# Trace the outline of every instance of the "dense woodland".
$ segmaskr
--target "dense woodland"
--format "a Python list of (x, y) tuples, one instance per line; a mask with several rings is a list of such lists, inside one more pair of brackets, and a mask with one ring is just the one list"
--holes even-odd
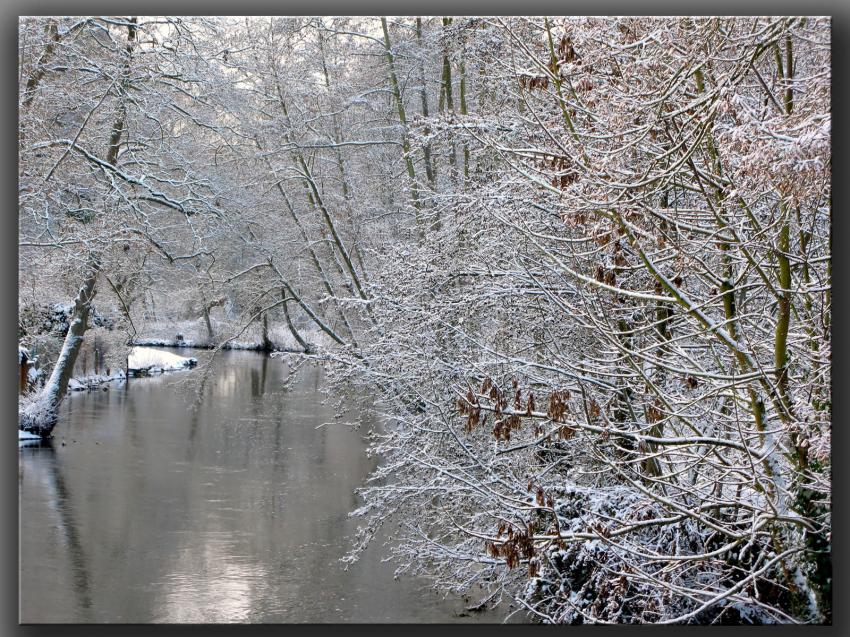
[[(332, 388), (372, 398), (386, 425), (372, 443), (381, 465), (362, 493), (361, 534), (352, 544), (351, 561), (385, 522), (394, 526), (393, 556), (401, 572), (427, 574), (441, 590), (479, 595), (482, 605), (517, 602), (536, 620), (557, 623), (823, 623), (831, 621), (831, 140), (831, 27), (822, 18), (311, 18), (37, 17), (19, 22), (19, 340), (40, 351), (46, 379), (22, 401), (21, 427), (49, 436), (70, 378), (95, 338), (108, 365), (120, 366), (132, 339), (184, 333), (216, 345), (242, 338), (311, 353), (325, 364)], [(59, 330), (46, 330), (44, 316), (65, 307)]]

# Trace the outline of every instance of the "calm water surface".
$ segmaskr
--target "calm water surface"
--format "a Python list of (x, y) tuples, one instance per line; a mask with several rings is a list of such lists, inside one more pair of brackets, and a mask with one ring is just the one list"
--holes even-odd
[[(290, 370), (285, 361), (247, 352), (220, 353), (203, 389), (203, 402), (193, 410), (194, 389), (186, 381), (201, 378), (201, 369), (130, 381), (130, 385), (68, 396), (51, 446), (21, 446), (19, 470), (20, 505), (21, 621), (25, 623), (58, 622), (422, 622), (501, 621), (503, 613), (464, 614), (464, 600), (436, 595), (425, 580), (393, 577), (393, 565), (382, 561), (383, 546), (375, 545), (347, 571), (339, 560), (349, 549), (357, 522), (346, 515), (360, 504), (354, 494), (377, 462), (366, 457), (363, 436), (373, 423), (363, 422), (359, 430), (340, 424), (321, 425), (334, 420), (335, 406), (319, 391), (323, 372), (311, 363), (300, 368), (289, 390), (280, 389)], [(192, 353), (204, 362), (210, 353)]]

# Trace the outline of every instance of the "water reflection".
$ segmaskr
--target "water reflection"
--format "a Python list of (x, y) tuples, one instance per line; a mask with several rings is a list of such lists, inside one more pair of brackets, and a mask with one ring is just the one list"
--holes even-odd
[(287, 363), (252, 353), (227, 351), (212, 368), (135, 380), (127, 387), (70, 396), (53, 446), (21, 449), (21, 618), (23, 622), (158, 622), (499, 621), (498, 614), (459, 619), (463, 601), (441, 599), (420, 580), (393, 580), (393, 565), (382, 562), (378, 546), (370, 549), (359, 563), (344, 571), (339, 559), (347, 552), (356, 523), (346, 517), (355, 505), (353, 490), (362, 484), (376, 461), (365, 456), (363, 438), (372, 423), (361, 422), (361, 429), (321, 424), (334, 420), (334, 405), (322, 400), (320, 368), (305, 364), (286, 391), (279, 390), (288, 374)]
[[(39, 459), (32, 462), (42, 462), (46, 470), (37, 473), (41, 485), (46, 496), (47, 507), (55, 523), (54, 527), (69, 559), (71, 589), (76, 598), (77, 606), (80, 610), (83, 621), (90, 620), (90, 610), (92, 605), (87, 562), (78, 527), (74, 518), (73, 508), (60, 461), (55, 458), (52, 440), (33, 442), (29, 441), (22, 453), (32, 455), (37, 451)], [(23, 482), (23, 471), (19, 475), (19, 482)], [(27, 466), (22, 461), (21, 468)]]
[(238, 540), (228, 533), (209, 532), (200, 537), (186, 537), (187, 544), (180, 549), (174, 562), (172, 571), (161, 581), (160, 622), (211, 622), (222, 623), (251, 621), (253, 601), (269, 579), (269, 574), (264, 565), (254, 563), (248, 558), (238, 555)]

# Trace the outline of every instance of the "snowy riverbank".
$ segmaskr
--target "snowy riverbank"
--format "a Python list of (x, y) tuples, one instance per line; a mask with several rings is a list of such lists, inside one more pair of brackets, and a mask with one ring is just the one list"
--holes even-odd
[[(143, 338), (134, 340), (131, 344), (141, 347), (161, 347), (182, 348), (205, 349), (214, 349), (220, 346), (218, 344), (212, 344), (206, 341), (182, 340), (154, 338)], [(252, 350), (259, 351), (267, 348), (261, 343), (254, 342), (231, 341), (221, 345), (220, 348), (227, 350)], [(278, 351), (277, 345), (273, 350)]]
[[(233, 322), (213, 321), (216, 337), (212, 338), (199, 321), (182, 321), (184, 322), (152, 323), (146, 325), (141, 336), (134, 339), (130, 344), (134, 346), (147, 347), (167, 347), (171, 348), (240, 350), (259, 351), (273, 351), (295, 353), (302, 353), (304, 349), (294, 337), (287, 326), (278, 324), (269, 326), (264, 340), (260, 324), (254, 324), (243, 330)], [(300, 336), (315, 350), (330, 347), (335, 344), (322, 332), (311, 327), (299, 328)], [(238, 332), (238, 338), (234, 337), (230, 340), (226, 340), (228, 336)]]
[[(197, 359), (192, 357), (184, 357), (168, 352), (147, 347), (133, 347), (130, 351), (128, 358), (128, 369), (131, 377), (144, 376), (188, 369), (197, 365)], [(123, 369), (107, 374), (94, 374), (71, 378), (68, 383), (68, 391), (80, 391), (91, 390), (112, 382), (122, 382), (127, 379)]]
[[(197, 366), (197, 358), (184, 357), (165, 351), (143, 347), (132, 347), (127, 358), (127, 367), (130, 377), (145, 376), (188, 369)], [(126, 382), (126, 374), (123, 369), (113, 373), (88, 375), (69, 379), (67, 388), (68, 392), (90, 391), (102, 387), (105, 392), (108, 382)], [(38, 405), (42, 395), (39, 390), (21, 395), (19, 407), (26, 411)], [(26, 445), (34, 441), (41, 440), (42, 436), (23, 430), (23, 424), (19, 428), (19, 443)]]
[[(146, 347), (132, 347), (128, 357), (128, 370), (131, 377), (158, 374), (165, 372), (178, 371), (194, 367), (197, 363), (197, 358), (183, 357), (172, 353)], [(81, 391), (91, 389), (109, 382), (126, 380), (124, 369), (110, 374), (98, 374), (81, 377), (76, 377), (69, 380), (68, 391)]]

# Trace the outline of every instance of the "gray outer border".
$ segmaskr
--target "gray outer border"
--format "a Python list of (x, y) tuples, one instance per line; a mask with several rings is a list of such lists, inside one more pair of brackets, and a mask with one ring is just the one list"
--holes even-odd
[[(660, 0), (636, 3), (611, 0), (525, 1), (521, 5), (504, 0), (421, 1), (403, 5), (387, 0), (365, 0), (356, 4), (333, 0), (312, 0), (308, 3), (211, 0), (150, 0), (144, 3), (85, 1), (71, 4), (47, 0), (26, 3), (20, 0), (2, 3), (1, 33), (4, 86), (0, 140), (2, 163), (2, 190), (6, 203), (6, 212), (0, 215), (3, 225), (2, 240), (2, 330), (10, 336), (15, 333), (17, 316), (17, 142), (17, 15), (133, 13), (150, 15), (160, 13), (206, 14), (275, 15), (521, 15), (561, 14), (574, 15), (795, 15), (829, 15), (833, 17), (833, 165), (835, 210), (833, 230), (836, 247), (834, 258), (838, 294), (834, 294), (834, 350), (844, 355), (834, 355), (833, 371), (834, 423), (842, 423), (846, 403), (835, 385), (843, 380), (847, 353), (842, 329), (846, 303), (842, 290), (848, 265), (841, 242), (848, 224), (841, 213), (841, 203), (846, 201), (846, 130), (842, 125), (847, 104), (847, 29), (850, 22), (850, 4), (837, 0), (794, 2), (778, 0), (717, 1), (686, 4)], [(53, 635), (58, 634), (111, 635), (116, 632), (111, 626), (18, 625), (18, 551), (17, 452), (11, 444), (3, 447), (2, 508), (2, 582), (0, 635)], [(849, 437), (840, 425), (833, 430), (834, 506), (834, 569), (838, 586), (834, 585), (834, 624), (830, 627), (717, 628), (707, 627), (694, 628), (702, 634), (735, 630), (737, 634), (763, 630), (799, 636), (816, 632), (819, 636), (849, 634), (850, 614), (840, 602), (847, 598), (841, 575), (846, 553), (842, 540), (848, 537), (846, 520), (847, 511), (842, 494), (846, 473), (841, 461), (846, 455)], [(155, 626), (125, 625), (118, 628), (121, 634), (179, 633), (202, 634), (227, 632), (279, 634), (279, 626)], [(17, 372), (7, 354), (8, 375), (2, 385), (9, 418), (16, 421), (17, 397), (11, 379)], [(678, 628), (655, 627), (569, 628), (563, 630), (600, 634), (657, 631), (669, 634)], [(463, 633), (491, 631), (494, 626), (463, 626)], [(541, 630), (534, 627), (494, 627), (500, 632)], [(374, 633), (376, 626), (352, 625), (344, 629)], [(326, 630), (321, 624), (302, 627), (309, 633)], [(397, 631), (397, 627), (378, 627), (379, 632)], [(443, 625), (440, 629), (459, 630), (456, 626)], [(415, 626), (415, 630), (429, 630), (428, 626)]]

